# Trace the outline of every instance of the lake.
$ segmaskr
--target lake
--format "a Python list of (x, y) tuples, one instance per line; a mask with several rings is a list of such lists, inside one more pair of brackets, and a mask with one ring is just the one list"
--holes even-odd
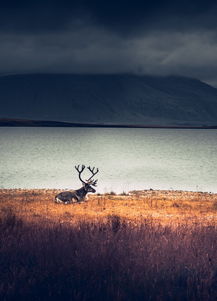
[[(85, 128), (1, 128), (0, 129), (0, 188), (48, 188), (75, 189), (81, 186), (74, 165), (82, 164), (99, 167), (100, 171), (96, 178), (98, 178), (98, 184), (97, 191), (101, 193), (114, 191), (118, 193), (138, 189), (166, 189), (217, 192), (217, 130), (167, 129)], [(87, 171), (83, 176), (86, 180), (89, 175)]]

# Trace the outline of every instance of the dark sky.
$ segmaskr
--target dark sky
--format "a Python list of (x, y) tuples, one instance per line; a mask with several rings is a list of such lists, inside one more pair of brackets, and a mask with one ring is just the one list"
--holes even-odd
[(140, 74), (156, 74), (161, 75), (174, 74), (195, 77), (217, 86), (217, 0), (202, 1), (198, 0), (156, 0), (144, 1), (100, 0), (96, 1), (92, 0), (75, 1), (39, 0), (35, 1), (27, 0), (9, 1), (1, 1), (0, 8), (0, 74), (39, 72), (84, 73), (111, 73), (124, 72)]

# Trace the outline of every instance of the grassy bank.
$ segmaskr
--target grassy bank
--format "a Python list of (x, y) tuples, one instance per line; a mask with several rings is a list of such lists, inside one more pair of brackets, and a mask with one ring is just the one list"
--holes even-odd
[(53, 200), (57, 191), (51, 190), (2, 190), (0, 194), (0, 300), (72, 300), (79, 301), (106, 300), (181, 301), (213, 301), (217, 299), (217, 226), (216, 219), (217, 215), (216, 194), (210, 194), (174, 191), (151, 191), (135, 192), (130, 195), (93, 195), (88, 202), (79, 204), (65, 205), (55, 204)]
[(193, 192), (173, 191), (155, 191), (151, 190), (143, 191), (136, 191), (129, 194), (115, 195), (115, 193), (99, 195), (89, 195), (88, 202), (77, 204), (63, 205), (54, 203), (54, 197), (60, 191), (56, 190), (0, 190), (0, 214), (9, 208), (19, 217), (27, 221), (36, 222), (44, 221), (43, 223), (55, 222), (62, 223), (74, 223), (82, 221), (87, 221), (106, 220), (109, 215), (116, 215), (135, 223), (139, 223), (146, 219), (151, 219), (155, 222), (163, 224), (171, 224), (176, 225), (180, 223), (199, 221), (206, 223), (215, 223), (217, 220), (217, 194)]

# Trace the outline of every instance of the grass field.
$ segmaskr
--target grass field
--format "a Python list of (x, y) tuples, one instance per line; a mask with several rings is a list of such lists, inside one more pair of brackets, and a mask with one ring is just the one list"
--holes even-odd
[(79, 221), (88, 221), (105, 220), (108, 216), (115, 215), (137, 224), (147, 219), (152, 220), (158, 223), (175, 225), (184, 222), (191, 222), (200, 221), (203, 223), (215, 223), (217, 220), (217, 194), (194, 192), (172, 191), (155, 191), (151, 190), (143, 191), (135, 191), (128, 194), (117, 195), (113, 194), (93, 195), (89, 194), (89, 200), (84, 203), (64, 205), (54, 203), (54, 197), (60, 191), (56, 190), (0, 190), (0, 212), (3, 212), (9, 208), (19, 217), (27, 221), (36, 222), (41, 221), (45, 222), (72, 223)]
[(55, 194), (59, 191), (51, 190), (0, 190), (0, 300), (105, 300), (189, 301), (213, 301), (217, 299), (217, 194), (174, 191), (143, 191), (120, 195), (111, 194), (103, 195), (92, 195), (87, 202), (79, 204), (63, 205), (53, 203)]

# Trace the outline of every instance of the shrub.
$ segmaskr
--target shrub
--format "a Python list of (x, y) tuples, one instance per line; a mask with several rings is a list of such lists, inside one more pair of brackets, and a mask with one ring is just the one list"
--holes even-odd
[(124, 191), (119, 195), (123, 196), (127, 196), (129, 194)]

